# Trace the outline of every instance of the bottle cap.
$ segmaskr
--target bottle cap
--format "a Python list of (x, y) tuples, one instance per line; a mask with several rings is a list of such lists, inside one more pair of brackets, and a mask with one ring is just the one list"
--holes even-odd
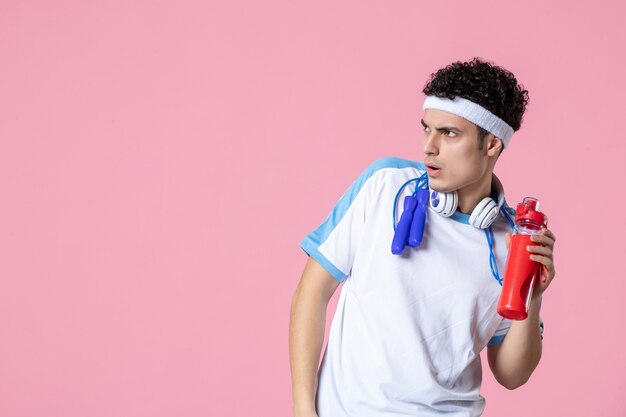
[(517, 223), (522, 220), (530, 221), (536, 223), (542, 227), (546, 227), (547, 223), (547, 216), (543, 213), (539, 211), (539, 202), (536, 198), (530, 197), (523, 198), (523, 202), (518, 204), (516, 210), (516, 217), (515, 222)]

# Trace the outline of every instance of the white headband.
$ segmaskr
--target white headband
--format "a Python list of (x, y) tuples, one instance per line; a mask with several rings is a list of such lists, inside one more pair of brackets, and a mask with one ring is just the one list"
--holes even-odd
[(471, 101), (461, 97), (456, 97), (453, 99), (444, 98), (433, 96), (427, 96), (423, 106), (423, 110), (430, 109), (442, 110), (459, 116), (477, 125), (491, 133), (502, 140), (504, 147), (508, 146), (514, 132), (513, 128), (504, 121), (483, 107)]

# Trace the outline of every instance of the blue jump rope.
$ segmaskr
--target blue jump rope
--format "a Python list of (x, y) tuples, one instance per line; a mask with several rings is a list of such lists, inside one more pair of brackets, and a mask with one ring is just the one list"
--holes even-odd
[[(419, 177), (408, 180), (399, 189), (394, 199), (392, 218), (394, 233), (392, 244), (392, 253), (398, 255), (402, 254), (406, 246), (417, 248), (421, 243), (423, 238), (427, 207), (430, 201), (431, 195), (428, 185), (428, 175), (425, 173)], [(492, 274), (498, 283), (502, 286), (502, 279), (499, 274), (494, 252), (493, 249), (493, 232), (491, 224), (488, 228), (484, 230), (489, 249), (489, 261)], [(414, 192), (410, 195), (406, 196), (404, 200), (404, 210), (397, 224), (396, 223), (396, 216), (398, 199), (404, 188), (413, 182), (416, 182)], [(515, 224), (503, 206), (500, 210), (504, 215), (513, 229)], [(431, 204), (435, 207), (440, 203), (436, 198)]]

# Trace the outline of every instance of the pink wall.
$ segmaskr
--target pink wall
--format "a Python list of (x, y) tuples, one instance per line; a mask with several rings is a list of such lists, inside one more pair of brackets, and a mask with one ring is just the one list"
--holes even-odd
[(0, 417), (78, 416), (289, 416), (291, 407), (287, 339), (290, 299), (306, 258), (297, 245), (303, 236), (319, 224), (347, 186), (369, 162), (385, 154), (419, 159), (421, 88), (429, 73), (454, 60), (480, 56), (511, 69), (532, 93), (525, 122), (496, 169), (513, 202), (530, 193), (540, 198), (557, 236), (557, 279), (544, 299), (545, 347), (542, 363), (529, 384), (513, 393), (498, 387), (487, 372), (483, 390), (488, 402), (485, 416), (624, 416), (626, 407), (623, 385), (626, 337), (620, 326), (626, 282), (620, 271), (626, 257), (622, 186), (626, 146), (623, 132), (626, 61), (622, 2), (526, 1), (513, 8), (509, 2), (383, 1), (266, 2), (166, 1), (1, 1), (0, 15)]

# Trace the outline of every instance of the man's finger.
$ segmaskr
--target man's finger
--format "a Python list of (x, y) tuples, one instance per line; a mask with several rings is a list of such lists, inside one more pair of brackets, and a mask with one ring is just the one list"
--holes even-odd
[(553, 252), (551, 248), (546, 246), (533, 246), (529, 245), (528, 247), (527, 245), (527, 250), (532, 253), (543, 255), (551, 259), (552, 259), (553, 255)]
[(545, 235), (533, 235), (530, 240), (533, 242), (539, 243), (547, 245), (553, 246), (555, 242), (556, 241), (549, 236)]

